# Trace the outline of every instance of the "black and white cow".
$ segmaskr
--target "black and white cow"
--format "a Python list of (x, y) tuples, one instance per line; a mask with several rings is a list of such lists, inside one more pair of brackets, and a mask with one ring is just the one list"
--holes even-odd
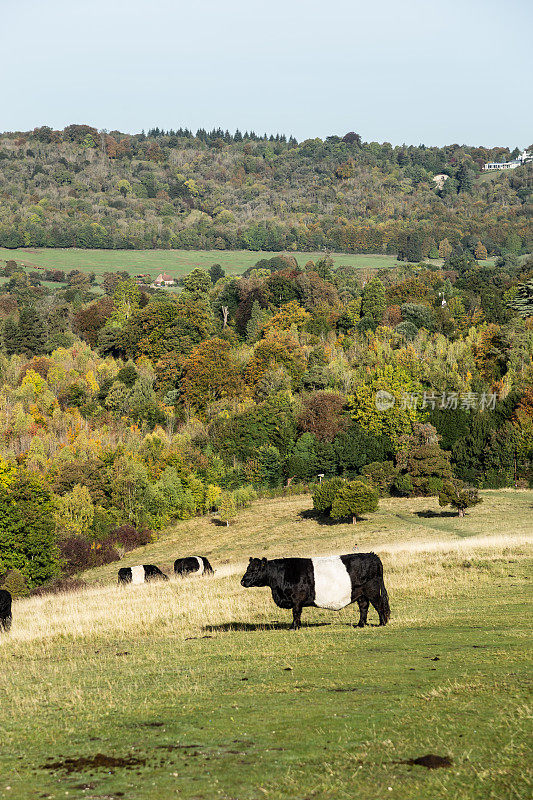
[(189, 557), (179, 558), (174, 561), (174, 574), (182, 576), (197, 572), (200, 575), (214, 574), (214, 571), (210, 563), (206, 557), (190, 556)]
[(137, 566), (120, 568), (118, 572), (118, 580), (119, 584), (139, 584), (153, 580), (168, 580), (168, 578), (157, 566), (151, 565), (141, 565)]
[(0, 631), (10, 631), (12, 620), (12, 597), (9, 591), (0, 588)]
[(241, 580), (241, 585), (247, 587), (270, 586), (274, 602), (281, 608), (293, 609), (292, 629), (298, 629), (301, 624), (301, 612), (303, 607), (310, 606), (335, 610), (339, 610), (357, 601), (360, 611), (359, 627), (366, 625), (369, 602), (378, 611), (380, 625), (385, 625), (390, 617), (388, 597), (383, 580), (383, 567), (380, 558), (372, 552), (328, 557), (267, 559), (251, 558), (245, 574)]

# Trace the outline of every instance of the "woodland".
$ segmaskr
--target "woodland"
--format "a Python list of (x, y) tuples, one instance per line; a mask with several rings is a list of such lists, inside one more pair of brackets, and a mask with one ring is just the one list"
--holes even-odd
[(229, 525), (255, 497), (314, 491), (316, 513), (336, 519), (374, 512), (381, 496), (436, 497), (459, 513), (478, 502), (477, 489), (533, 486), (533, 258), (521, 255), (519, 239), (510, 233), (495, 264), (479, 263), (480, 239), (471, 249), (453, 247), (442, 264), (401, 262), (385, 269), (337, 268), (331, 256), (300, 264), (289, 254), (262, 257), (239, 278), (226, 276), (218, 264), (188, 273), (175, 290), (152, 289), (123, 272), (106, 273), (96, 286), (94, 275), (76, 271), (29, 272), (12, 259), (4, 263), (0, 299), (0, 581), (16, 595), (71, 581), (80, 570), (120, 559), (129, 549), (151, 541), (175, 520), (213, 513), (213, 537), (218, 524)]
[(511, 171), (482, 173), (485, 161), (505, 161), (518, 155), (518, 149), (463, 146), (427, 147), (362, 141), (357, 133), (298, 141), (282, 134), (272, 135), (223, 131), (153, 130), (132, 135), (101, 131), (89, 125), (71, 124), (60, 132), (43, 125), (31, 131), (0, 134), (0, 248), (34, 247), (136, 249), (164, 248), (269, 251), (332, 251), (352, 253), (391, 253), (411, 262), (446, 256), (458, 246), (472, 249), (479, 241), (488, 255), (500, 256), (511, 235), (523, 253), (532, 251), (531, 202), (533, 167), (530, 163)]

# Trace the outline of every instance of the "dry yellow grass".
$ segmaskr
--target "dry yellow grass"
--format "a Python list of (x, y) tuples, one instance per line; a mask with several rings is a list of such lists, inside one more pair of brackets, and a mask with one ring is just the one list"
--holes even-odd
[[(244, 590), (239, 581), (245, 565), (233, 564), (211, 577), (174, 578), (169, 581), (122, 587), (112, 584), (91, 586), (76, 592), (22, 599), (14, 602), (14, 623), (11, 635), (0, 639), (0, 652), (13, 651), (17, 644), (41, 643), (44, 648), (54, 640), (96, 639), (102, 636), (125, 638), (161, 635), (183, 641), (187, 637), (201, 636), (206, 630), (217, 626), (251, 622), (267, 626), (287, 614), (274, 607), (269, 590)], [(500, 571), (503, 576), (509, 569), (508, 560), (525, 560), (532, 555), (531, 539), (524, 535), (499, 536), (454, 541), (396, 544), (376, 549), (384, 563), (386, 584), (391, 598), (401, 596), (404, 601), (411, 597), (453, 597), (472, 591), (477, 582), (493, 581)], [(353, 622), (357, 608), (349, 607), (338, 614), (313, 610), (307, 614), (330, 621)], [(424, 607), (419, 602), (417, 616), (408, 611), (399, 615), (393, 610), (393, 624), (405, 624), (426, 619)]]
[[(533, 540), (533, 491), (493, 490), (482, 492), (484, 502), (462, 519), (440, 508), (436, 498), (381, 499), (379, 511), (357, 524), (322, 524), (304, 515), (312, 508), (312, 498), (307, 495), (256, 501), (252, 507), (241, 512), (235, 523), (228, 527), (216, 524), (216, 518), (200, 517), (178, 523), (160, 534), (156, 542), (127, 555), (121, 565), (128, 566), (143, 563), (154, 563), (170, 574), (176, 557), (194, 554), (207, 555), (216, 570), (231, 571), (235, 564), (240, 569), (250, 556), (283, 557), (352, 552), (356, 544), (358, 552), (404, 547), (408, 544), (425, 549), (476, 536), (512, 535), (518, 540)], [(84, 574), (84, 579), (90, 582), (115, 583), (118, 565), (112, 564)]]
[[(299, 516), (312, 505), (308, 496), (259, 501), (232, 526), (217, 526), (208, 518), (189, 520), (168, 531), (156, 543), (132, 552), (122, 561), (85, 574), (91, 585), (78, 592), (17, 600), (14, 604), (14, 624), (11, 636), (0, 638), (0, 653), (28, 641), (46, 643), (59, 637), (68, 640), (106, 636), (126, 637), (162, 634), (181, 640), (202, 634), (206, 627), (252, 620), (267, 625), (280, 615), (267, 590), (245, 591), (238, 583), (247, 563), (241, 556), (254, 553), (268, 556), (333, 554), (353, 551), (357, 539), (357, 551), (375, 550), (384, 562), (386, 581), (391, 596), (418, 594), (429, 596), (461, 592), (486, 575), (486, 570), (468, 567), (469, 560), (497, 562), (510, 557), (523, 559), (530, 555), (533, 542), (533, 523), (522, 510), (533, 498), (533, 492), (503, 492), (485, 493), (485, 503), (466, 517), (416, 517), (416, 513), (437, 512), (438, 506), (434, 498), (382, 501), (379, 513), (357, 525), (324, 525)], [(156, 562), (171, 573), (173, 557), (193, 552), (209, 554), (217, 573), (212, 577), (173, 578), (168, 582), (120, 587), (116, 586), (118, 566)], [(338, 614), (338, 619), (352, 620), (356, 611), (352, 607)], [(500, 533), (503, 523), (513, 530)]]

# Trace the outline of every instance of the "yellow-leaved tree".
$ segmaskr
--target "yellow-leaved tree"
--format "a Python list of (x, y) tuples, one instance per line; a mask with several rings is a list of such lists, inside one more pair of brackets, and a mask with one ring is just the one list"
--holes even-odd
[(422, 397), (419, 384), (406, 370), (388, 364), (374, 369), (368, 379), (363, 383), (359, 383), (348, 398), (348, 403), (352, 419), (364, 430), (379, 435), (387, 435), (395, 445), (400, 437), (411, 432), (413, 423), (422, 417), (417, 406)]
[(57, 529), (64, 534), (80, 536), (86, 534), (91, 527), (94, 519), (94, 505), (91, 496), (87, 487), (80, 484), (76, 484), (71, 491), (61, 496), (56, 496), (54, 503), (54, 519)]

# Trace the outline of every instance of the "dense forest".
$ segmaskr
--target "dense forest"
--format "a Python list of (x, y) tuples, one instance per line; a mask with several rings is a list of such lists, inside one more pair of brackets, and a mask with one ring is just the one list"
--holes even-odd
[(119, 559), (127, 549), (146, 542), (172, 521), (216, 510), (220, 521), (229, 523), (257, 494), (303, 491), (321, 480), (359, 478), (382, 496), (435, 496), (445, 491), (475, 497), (476, 488), (533, 485), (533, 258), (519, 256), (520, 242), (510, 234), (504, 253), (494, 265), (478, 263), (474, 252), (484, 247), (479, 239), (472, 250), (451, 248), (443, 265), (403, 263), (389, 270), (337, 267), (330, 257), (298, 264), (291, 254), (263, 258), (240, 279), (227, 277), (219, 265), (187, 274), (177, 291), (138, 286), (126, 273), (107, 273), (96, 287), (93, 276), (74, 271), (47, 275), (55, 289), (42, 283), (43, 273), (26, 271), (13, 261), (4, 262), (0, 302), (0, 582), (19, 593), (93, 565)]
[(363, 142), (357, 133), (298, 142), (293, 138), (224, 131), (152, 130), (134, 135), (98, 131), (91, 126), (73, 124), (58, 132), (44, 126), (28, 132), (0, 134), (0, 247), (63, 247), (130, 249), (158, 248), (329, 251), (361, 253), (394, 253), (409, 261), (448, 256), (449, 247), (471, 247), (479, 241), (489, 255), (500, 255), (511, 235), (523, 253), (533, 250), (531, 222), (533, 167), (532, 163), (508, 172), (481, 173), (485, 161), (504, 161), (517, 155), (518, 150), (452, 145), (440, 148)]

